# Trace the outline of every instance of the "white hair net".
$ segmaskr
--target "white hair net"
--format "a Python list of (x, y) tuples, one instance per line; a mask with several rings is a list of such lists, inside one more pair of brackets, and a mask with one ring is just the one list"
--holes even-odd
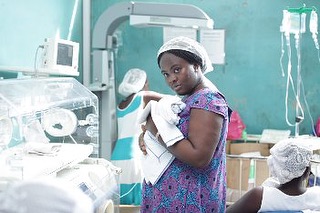
[(146, 82), (147, 78), (146, 72), (143, 70), (135, 68), (128, 70), (118, 88), (118, 91), (122, 96), (127, 97), (132, 94), (135, 93), (136, 93), (142, 90)]
[(172, 39), (168, 41), (160, 48), (157, 55), (158, 58), (160, 54), (169, 50), (173, 50), (174, 49), (187, 51), (192, 53), (198, 56), (202, 59), (202, 66), (207, 68), (203, 71), (204, 74), (214, 70), (213, 69), (212, 63), (205, 48), (198, 42), (195, 40), (187, 37), (181, 36)]
[(280, 141), (273, 146), (270, 150), (271, 155), (269, 156), (267, 160), (271, 176), (272, 177), (279, 181), (280, 185), (288, 182), (295, 178), (302, 176), (308, 166), (310, 166), (310, 160), (311, 162), (313, 151), (303, 144), (303, 140), (296, 138), (291, 138)]
[(49, 213), (93, 213), (94, 211), (92, 200), (79, 188), (67, 182), (62, 181), (55, 179), (34, 180), (27, 180), (19, 182), (8, 187), (4, 192), (0, 193), (0, 213), (34, 213), (38, 212)]

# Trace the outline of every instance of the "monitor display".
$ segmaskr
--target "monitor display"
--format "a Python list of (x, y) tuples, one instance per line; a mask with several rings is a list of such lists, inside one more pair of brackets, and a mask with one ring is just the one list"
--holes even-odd
[(72, 67), (73, 51), (73, 46), (68, 44), (58, 43), (58, 47), (57, 62), (58, 65), (68, 66)]
[(41, 64), (39, 68), (39, 72), (47, 73), (49, 74), (64, 75), (77, 76), (79, 75), (78, 68), (79, 48), (79, 44), (75, 42), (67, 40), (47, 38), (45, 41), (43, 51), (42, 57)]

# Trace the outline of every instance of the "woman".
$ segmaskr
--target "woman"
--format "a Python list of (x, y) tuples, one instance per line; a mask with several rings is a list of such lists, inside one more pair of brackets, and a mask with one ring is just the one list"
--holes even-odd
[(320, 187), (316, 186), (308, 188), (306, 187), (307, 179), (310, 173), (310, 163), (313, 152), (305, 144), (303, 139), (295, 138), (291, 138), (279, 142), (270, 149), (270, 155), (267, 160), (271, 176), (271, 178), (264, 183), (263, 186), (255, 187), (249, 191), (231, 206), (227, 208), (227, 213), (246, 212), (302, 212), (302, 210), (306, 210), (309, 212), (320, 211)]
[[(203, 47), (196, 41), (185, 37), (177, 37), (164, 44), (158, 51), (158, 64), (165, 79), (170, 88), (183, 98), (182, 99), (186, 106), (179, 115), (180, 119), (177, 126), (183, 134), (184, 138), (173, 145), (168, 147), (165, 145), (154, 124), (151, 117), (149, 117), (145, 126), (146, 130), (150, 132), (175, 158), (154, 186), (143, 181), (142, 201), (141, 212), (224, 212), (226, 203), (226, 154), (225, 149), (229, 116), (229, 108), (224, 97), (217, 89), (203, 74), (213, 69), (207, 53)], [(140, 140), (140, 147), (142, 151), (146, 153), (144, 143)]]
[(120, 204), (135, 205), (140, 205), (141, 199), (141, 186), (142, 178), (140, 164), (140, 154), (138, 143), (138, 139), (141, 129), (137, 121), (137, 116), (138, 114), (149, 100), (158, 100), (163, 96), (155, 92), (149, 91), (149, 90), (146, 72), (140, 69), (134, 68), (127, 72), (119, 86), (118, 91), (121, 95), (125, 97), (119, 104), (117, 108), (118, 140), (117, 141), (111, 157), (111, 162), (122, 169), (122, 172), (120, 176), (120, 193), (121, 195)]

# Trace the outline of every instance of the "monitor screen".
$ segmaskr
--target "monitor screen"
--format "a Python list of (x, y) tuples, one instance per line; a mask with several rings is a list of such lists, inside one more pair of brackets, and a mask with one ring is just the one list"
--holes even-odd
[(59, 65), (72, 66), (73, 52), (73, 46), (71, 45), (60, 43), (58, 43), (57, 61), (58, 66)]

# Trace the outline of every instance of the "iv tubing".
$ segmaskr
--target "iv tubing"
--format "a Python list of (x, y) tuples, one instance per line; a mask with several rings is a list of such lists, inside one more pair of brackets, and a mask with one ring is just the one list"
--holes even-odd
[[(295, 35), (296, 39), (297, 58), (297, 79), (296, 86), (297, 84), (296, 105), (296, 113), (295, 132), (295, 136), (298, 136), (299, 134), (299, 125), (301, 120), (299, 120), (304, 118), (304, 114), (302, 108), (300, 104), (300, 95), (301, 77), (301, 46), (300, 42), (301, 36), (302, 35), (300, 29), (298, 30), (300, 31), (298, 35)], [(300, 27), (301, 25), (301, 14), (300, 16)], [(300, 116), (300, 111), (302, 114), (301, 118)]]
[[(286, 87), (285, 103), (286, 109), (285, 113), (286, 119), (287, 124), (290, 126), (295, 126), (295, 136), (299, 135), (299, 124), (304, 118), (304, 114), (303, 109), (300, 102), (300, 91), (301, 77), (300, 75), (301, 71), (300, 44), (301, 30), (299, 27), (299, 34), (295, 34), (295, 45), (297, 52), (297, 58), (298, 62), (297, 67), (298, 71), (297, 72), (297, 91), (295, 88), (291, 73), (292, 70), (291, 57), (292, 56), (291, 52), (290, 37), (290, 33), (285, 31), (284, 33), (285, 39), (286, 37), (288, 60), (288, 67), (287, 65), (288, 73)], [(289, 89), (289, 85), (291, 85), (293, 93), (295, 98), (296, 104), (296, 113), (295, 124), (293, 124), (289, 121), (288, 116), (288, 103)], [(300, 17), (300, 27), (301, 25), (301, 15)]]
[[(289, 126), (295, 126), (295, 136), (299, 136), (299, 125), (304, 119), (305, 115), (300, 100), (300, 93), (302, 93), (307, 110), (309, 116), (311, 121), (312, 125), (313, 134), (315, 134), (314, 125), (309, 108), (306, 98), (305, 93), (303, 82), (301, 76), (301, 37), (304, 32), (300, 27), (305, 25), (301, 22), (306, 19), (302, 19), (302, 15), (304, 16), (306, 15), (302, 13), (312, 12), (311, 13), (310, 22), (309, 28), (317, 50), (318, 52), (318, 59), (320, 63), (319, 51), (320, 53), (319, 46), (317, 36), (318, 33), (317, 28), (317, 16), (315, 7), (310, 8), (306, 8), (305, 4), (300, 8), (289, 8), (286, 10), (284, 10), (282, 25), (279, 31), (283, 32), (281, 39), (281, 47), (282, 53), (280, 59), (280, 64), (282, 73), (282, 77), (284, 75), (282, 63), (283, 54), (284, 48), (283, 49), (284, 40), (283, 36), (287, 39), (288, 63), (287, 71), (288, 73), (286, 85), (285, 104), (285, 110), (286, 121)], [(291, 56), (290, 33), (295, 33), (294, 37), (295, 39), (295, 46), (297, 53), (297, 71), (296, 88), (295, 88), (291, 73), (292, 69)], [(295, 101), (295, 112), (296, 116), (294, 125), (289, 122), (288, 117), (288, 100), (289, 86), (291, 85)], [(299, 14), (299, 30), (297, 33), (296, 31), (290, 32), (291, 28), (289, 27), (288, 22), (290, 23), (290, 20), (287, 20), (287, 13), (295, 13)]]
[[(287, 43), (287, 50), (288, 60), (287, 73), (288, 71), (286, 87), (285, 102), (285, 109), (286, 109), (285, 113), (286, 121), (289, 126), (293, 126), (295, 125), (291, 123), (288, 118), (288, 101), (289, 87), (290, 83), (291, 83), (293, 90), (294, 94), (295, 92), (293, 81), (291, 74), (292, 67), (291, 62), (291, 47), (290, 43), (291, 42)], [(296, 98), (296, 95), (295, 96)]]
[(284, 34), (285, 33), (281, 34), (281, 49), (280, 64), (282, 76), (283, 78), (285, 75), (284, 70), (282, 62), (285, 51), (284, 50), (284, 42), (283, 38)]

